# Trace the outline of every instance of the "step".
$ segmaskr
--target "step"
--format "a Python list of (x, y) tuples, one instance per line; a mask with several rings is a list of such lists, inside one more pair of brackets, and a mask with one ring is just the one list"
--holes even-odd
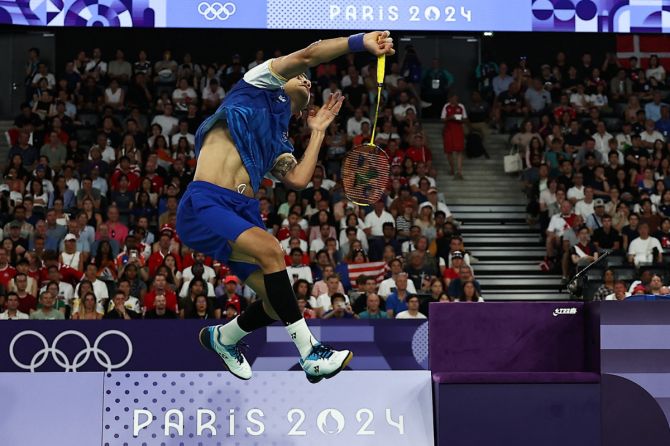
[(494, 204), (478, 205), (458, 204), (460, 205), (450, 206), (450, 210), (453, 212), (525, 212), (526, 206), (521, 204)]
[(500, 276), (482, 275), (477, 272), (476, 277), (486, 288), (495, 287), (507, 287), (511, 288), (518, 287), (530, 288), (528, 287), (543, 288), (555, 288), (561, 286), (561, 277), (556, 275), (539, 277), (535, 276)]
[(498, 291), (489, 293), (484, 290), (483, 297), (486, 302), (495, 301), (565, 301), (570, 300), (570, 296), (568, 293), (548, 292), (518, 292), (502, 293)]

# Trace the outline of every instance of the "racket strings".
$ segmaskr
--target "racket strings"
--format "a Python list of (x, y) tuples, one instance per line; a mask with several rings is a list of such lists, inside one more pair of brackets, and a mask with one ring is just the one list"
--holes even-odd
[(384, 152), (375, 147), (363, 146), (355, 149), (347, 155), (344, 161), (343, 166), (342, 176), (347, 197), (355, 203), (368, 205), (379, 200), (387, 187), (389, 179), (389, 163), (388, 158)]

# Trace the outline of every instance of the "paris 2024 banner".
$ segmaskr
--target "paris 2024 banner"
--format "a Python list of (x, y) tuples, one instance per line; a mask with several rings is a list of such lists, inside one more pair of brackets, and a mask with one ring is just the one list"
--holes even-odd
[(670, 31), (670, 0), (414, 0), (264, 0), (0, 0), (0, 24), (36, 26), (79, 27), (218, 28), (295, 29), (371, 29), (445, 31), (541, 31), (574, 32), (653, 33), (664, 33)]

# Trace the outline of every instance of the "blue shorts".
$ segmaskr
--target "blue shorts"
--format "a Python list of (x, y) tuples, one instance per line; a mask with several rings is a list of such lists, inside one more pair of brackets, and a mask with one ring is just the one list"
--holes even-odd
[(265, 224), (261, 218), (258, 200), (246, 196), (237, 192), (203, 181), (194, 181), (189, 184), (185, 193), (180, 201), (177, 213), (176, 229), (179, 237), (184, 244), (194, 250), (199, 251), (227, 265), (241, 280), (245, 280), (250, 274), (259, 269), (258, 265), (242, 262), (230, 261), (232, 248), (229, 242), (233, 242), (245, 231), (254, 227), (265, 228)]

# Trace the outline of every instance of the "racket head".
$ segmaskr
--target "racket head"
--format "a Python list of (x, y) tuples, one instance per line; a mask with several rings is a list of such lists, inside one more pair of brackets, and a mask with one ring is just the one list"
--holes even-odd
[(343, 161), (341, 175), (345, 196), (352, 202), (360, 206), (369, 206), (377, 202), (383, 195), (388, 184), (390, 173), (390, 163), (389, 158), (385, 151), (376, 145), (368, 143), (354, 147), (345, 157)]

